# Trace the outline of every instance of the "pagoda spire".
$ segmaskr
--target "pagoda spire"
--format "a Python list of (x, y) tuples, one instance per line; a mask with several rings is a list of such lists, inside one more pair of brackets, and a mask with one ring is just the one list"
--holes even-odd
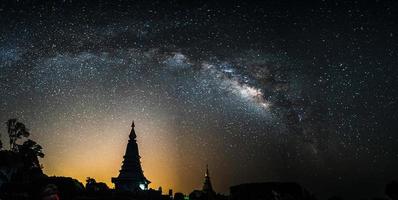
[(122, 164), (120, 172), (118, 177), (112, 178), (112, 181), (115, 185), (115, 190), (128, 191), (133, 192), (141, 190), (146, 190), (150, 181), (145, 178), (141, 165), (139, 153), (136, 138), (136, 134), (134, 128), (135, 126), (134, 121), (132, 121), (131, 130), (129, 135), (129, 139), (124, 157), (123, 156), (124, 160)]
[(210, 179), (209, 168), (208, 170), (208, 165), (206, 165), (205, 179), (202, 190), (203, 192), (208, 194), (212, 194), (214, 193)]
[(132, 126), (131, 132), (130, 130), (129, 138), (131, 139), (135, 139), (136, 138), (136, 134), (134, 128), (135, 128), (134, 119), (132, 122), (131, 128)]

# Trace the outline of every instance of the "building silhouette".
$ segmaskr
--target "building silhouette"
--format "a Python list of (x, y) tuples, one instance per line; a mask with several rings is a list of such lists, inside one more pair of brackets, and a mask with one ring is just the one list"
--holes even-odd
[(211, 183), (210, 176), (208, 168), (208, 165), (206, 165), (206, 169), (204, 182), (202, 188), (202, 190), (195, 190), (190, 193), (189, 198), (191, 200), (212, 200), (217, 199), (216, 196), (217, 196), (215, 191), (214, 191)]
[(208, 165), (206, 165), (205, 181), (204, 182), (202, 189), (203, 193), (212, 195), (215, 194), (215, 193), (212, 186), (210, 178), (209, 170), (208, 169)]
[(113, 177), (111, 182), (115, 184), (115, 189), (121, 191), (125, 191), (134, 192), (142, 190), (148, 190), (148, 184), (151, 182), (145, 178), (141, 165), (138, 147), (136, 140), (136, 136), (134, 128), (135, 126), (133, 120), (131, 128), (132, 128), (130, 133), (125, 155), (123, 156), (124, 160), (118, 177)]

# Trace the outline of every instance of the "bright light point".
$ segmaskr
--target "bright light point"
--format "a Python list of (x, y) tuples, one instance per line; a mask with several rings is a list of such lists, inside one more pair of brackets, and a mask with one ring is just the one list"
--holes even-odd
[(268, 109), (270, 105), (271, 104), (267, 103), (264, 102), (260, 104), (261, 106), (267, 109)]
[(139, 187), (142, 189), (140, 190), (145, 190), (145, 184), (139, 184)]

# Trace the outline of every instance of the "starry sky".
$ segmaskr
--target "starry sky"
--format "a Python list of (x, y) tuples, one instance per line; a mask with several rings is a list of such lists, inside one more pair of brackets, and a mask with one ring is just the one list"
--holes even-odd
[[(397, 119), (398, 49), (398, 3), (393, 1), (321, 1), (310, 3), (301, 3), (285, 1), (248, 2), (178, 1), (60, 1), (21, 0), (0, 2), (0, 122), (16, 117), (30, 128), (33, 139), (43, 146), (46, 156), (41, 160), (45, 174), (74, 177), (83, 182), (89, 176), (113, 186), (109, 180), (118, 174), (130, 131), (131, 120), (135, 120), (137, 137), (144, 174), (152, 183), (151, 188), (162, 186), (164, 191), (170, 188), (187, 193), (202, 186), (205, 167), (208, 163), (213, 184), (217, 192), (228, 193), (230, 186), (242, 183), (272, 181), (297, 181), (319, 197), (340, 196), (382, 196), (386, 182), (398, 179)], [(3, 143), (7, 143), (5, 126), (1, 130)]]

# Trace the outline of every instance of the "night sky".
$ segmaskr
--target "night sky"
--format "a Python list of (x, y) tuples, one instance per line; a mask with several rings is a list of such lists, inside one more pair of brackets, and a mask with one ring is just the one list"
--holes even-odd
[[(202, 186), (205, 166), (209, 164), (211, 178), (216, 192), (228, 193), (230, 186), (250, 182), (281, 181), (297, 181), (319, 197), (328, 197), (332, 195), (353, 196), (383, 196), (385, 183), (398, 178), (398, 108), (398, 1), (319, 1), (312, 4), (282, 1), (251, 2), (177, 1), (160, 2), (156, 1), (48, 1), (21, 0), (0, 2), (0, 122), (16, 117), (30, 128), (33, 139), (43, 146), (46, 155), (41, 161), (47, 175), (72, 176), (83, 182), (88, 175), (113, 187), (110, 178), (117, 176), (128, 139), (131, 121), (135, 120), (137, 137), (144, 174), (152, 183), (149, 187), (156, 188), (162, 185), (164, 192), (169, 188), (187, 193)], [(3, 143), (7, 144), (5, 124), (1, 130)]]

